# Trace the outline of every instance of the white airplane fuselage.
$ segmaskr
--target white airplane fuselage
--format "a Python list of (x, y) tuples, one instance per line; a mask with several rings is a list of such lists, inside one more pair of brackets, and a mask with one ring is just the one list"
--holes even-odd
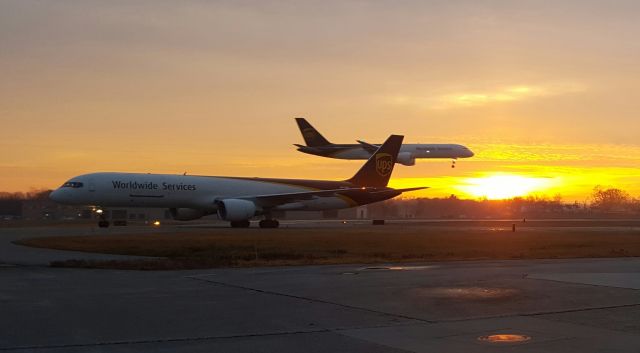
[[(468, 158), (474, 155), (469, 149), (464, 146), (455, 144), (403, 144), (399, 152), (399, 157), (410, 154), (412, 158), (449, 158), (453, 159), (462, 158)], [(328, 155), (328, 157), (342, 159), (359, 160), (368, 159), (372, 154), (359, 145), (353, 145), (353, 147), (341, 151), (337, 151), (335, 155)]]
[[(333, 188), (349, 187), (348, 183), (336, 181), (315, 181), (320, 184), (313, 188), (314, 181), (298, 180), (302, 184), (296, 185), (296, 180), (286, 179), (241, 178), (209, 176), (105, 172), (81, 175), (73, 178), (52, 193), (50, 197), (58, 203), (81, 205), (90, 205), (106, 207), (148, 207), (171, 208), (195, 208), (213, 212), (217, 209), (215, 201), (220, 199), (235, 198), (256, 195), (283, 194), (321, 190), (323, 185)], [(310, 200), (298, 201), (280, 206), (275, 209), (321, 210), (353, 207), (354, 203), (344, 196), (329, 196)]]

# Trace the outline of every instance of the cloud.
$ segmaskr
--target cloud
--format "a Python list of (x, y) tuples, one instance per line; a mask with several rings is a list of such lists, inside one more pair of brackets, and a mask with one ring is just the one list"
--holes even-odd
[(536, 161), (569, 163), (590, 164), (625, 165), (640, 163), (640, 146), (628, 145), (604, 144), (523, 144), (501, 143), (477, 143), (472, 145), (472, 149), (475, 153), (474, 161), (495, 162), (505, 161), (514, 162), (524, 161), (529, 162)]
[(438, 110), (481, 106), (500, 103), (506, 103), (533, 99), (581, 92), (586, 90), (585, 85), (570, 83), (557, 83), (559, 84), (539, 85), (521, 84), (495, 88), (491, 89), (469, 90), (424, 96), (403, 94), (388, 96), (386, 100), (389, 104), (418, 106), (418, 107)]

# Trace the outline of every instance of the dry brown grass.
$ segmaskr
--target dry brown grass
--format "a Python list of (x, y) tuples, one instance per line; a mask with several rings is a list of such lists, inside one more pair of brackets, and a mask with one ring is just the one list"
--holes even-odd
[(23, 240), (20, 244), (37, 247), (104, 253), (159, 257), (163, 259), (96, 262), (69, 262), (53, 264), (59, 266), (151, 269), (172, 269), (251, 266), (357, 263), (495, 259), (525, 259), (640, 256), (640, 231), (629, 228), (601, 228), (571, 229), (526, 228), (513, 233), (508, 229), (469, 228), (404, 226), (394, 225), (381, 227), (328, 228), (316, 229), (211, 229), (173, 233), (60, 237), (51, 237)]

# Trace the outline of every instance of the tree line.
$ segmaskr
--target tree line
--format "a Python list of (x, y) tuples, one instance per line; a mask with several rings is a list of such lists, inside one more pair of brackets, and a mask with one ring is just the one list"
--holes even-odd
[(621, 189), (596, 186), (585, 202), (564, 202), (560, 193), (553, 196), (543, 195), (532, 195), (501, 200), (477, 199), (461, 199), (454, 195), (444, 198), (430, 198), (396, 199), (370, 205), (368, 210), (371, 218), (467, 218), (471, 219), (486, 218), (524, 218), (528, 217), (543, 218), (617, 217), (640, 216), (640, 199), (631, 197), (629, 193)]
[[(640, 199), (633, 197), (627, 192), (619, 188), (596, 186), (589, 196), (587, 201), (581, 203), (575, 202), (570, 203), (564, 202), (562, 196), (558, 194), (552, 196), (542, 195), (532, 195), (501, 200), (475, 199), (461, 199), (454, 195), (443, 198), (429, 198), (395, 199), (368, 205), (369, 217), (392, 218), (491, 218), (501, 217), (508, 218), (533, 217), (586, 217), (596, 216), (611, 217), (640, 216)], [(11, 214), (19, 212), (22, 202), (30, 200), (48, 200), (48, 196), (51, 190), (41, 189), (33, 189), (26, 192), (0, 192), (0, 214)]]
[(0, 200), (34, 200), (47, 199), (52, 190), (48, 189), (32, 189), (26, 192), (4, 192), (0, 191)]

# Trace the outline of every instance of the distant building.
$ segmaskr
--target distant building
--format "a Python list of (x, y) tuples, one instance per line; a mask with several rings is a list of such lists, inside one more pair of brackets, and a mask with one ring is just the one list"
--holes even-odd
[(363, 206), (337, 210), (313, 211), (288, 211), (280, 216), (274, 216), (279, 219), (300, 220), (308, 220), (331, 219), (369, 219), (368, 205)]
[(140, 223), (144, 223), (156, 221), (169, 220), (173, 219), (169, 209), (163, 208), (112, 208), (108, 209), (105, 209), (103, 214), (106, 219), (113, 222)]
[(83, 219), (87, 219), (91, 218), (91, 209), (87, 207), (69, 206), (59, 204), (52, 201), (47, 198), (40, 198), (36, 199), (21, 200), (21, 207), (22, 219), (29, 220), (62, 220)]
[[(93, 207), (72, 206), (62, 205), (54, 202), (45, 197), (36, 199), (20, 200), (20, 215), (22, 219), (29, 220), (64, 220), (87, 219), (98, 219), (100, 216)], [(172, 219), (169, 209), (153, 208), (105, 208), (103, 214), (106, 219), (110, 221), (123, 221), (126, 223), (145, 223), (151, 221)]]

